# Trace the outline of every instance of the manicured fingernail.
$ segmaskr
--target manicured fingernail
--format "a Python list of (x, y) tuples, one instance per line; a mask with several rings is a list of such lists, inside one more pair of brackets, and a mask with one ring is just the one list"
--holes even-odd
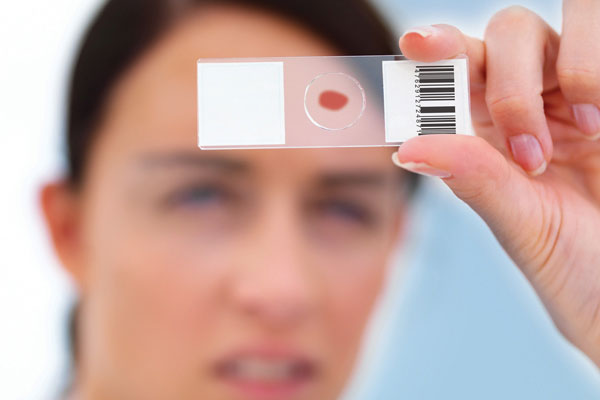
[(403, 37), (404, 37), (409, 34), (416, 34), (422, 37), (422, 38), (426, 38), (435, 34), (440, 31), (439, 30), (439, 29), (433, 26), (418, 26), (420, 27), (415, 27), (408, 30), (404, 32)]
[(396, 152), (392, 154), (392, 160), (395, 165), (402, 168), (415, 173), (431, 177), (435, 177), (444, 179), (449, 178), (453, 175), (446, 171), (436, 168), (435, 168), (428, 164), (423, 162), (400, 162)]
[(600, 108), (593, 104), (577, 104), (572, 107), (574, 116), (578, 127), (587, 138), (594, 140), (600, 138)]
[(547, 165), (540, 143), (535, 136), (528, 134), (522, 134), (520, 135), (509, 137), (510, 148), (514, 159), (525, 171), (534, 176), (542, 174), (545, 170)]

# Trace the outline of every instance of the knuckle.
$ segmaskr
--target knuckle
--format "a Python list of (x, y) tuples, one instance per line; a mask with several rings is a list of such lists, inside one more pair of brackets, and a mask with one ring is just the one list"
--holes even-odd
[(521, 114), (528, 111), (530, 109), (531, 99), (527, 96), (521, 93), (515, 93), (500, 95), (491, 95), (487, 97), (488, 111), (496, 118), (511, 117), (517, 114)]
[(538, 17), (534, 12), (522, 6), (514, 5), (501, 10), (492, 17), (489, 23), (487, 30), (503, 29), (504, 28), (518, 26), (527, 26), (533, 21), (537, 21)]
[(594, 99), (600, 99), (600, 66), (588, 66), (580, 65), (576, 66), (559, 64), (556, 71), (558, 80), (562, 90), (564, 91), (567, 96), (571, 96)]
[[(460, 187), (453, 188), (454, 193), (460, 198), (467, 203), (475, 206), (480, 205), (489, 204), (490, 197), (496, 197), (498, 193), (504, 193), (510, 189), (510, 185), (514, 178), (514, 173), (511, 168), (505, 167), (506, 163), (504, 156), (499, 152), (494, 152), (491, 159), (483, 160), (475, 165), (475, 169), (481, 175), (486, 177), (481, 184), (474, 185), (469, 183)], [(473, 139), (481, 143), (476, 147), (483, 147), (483, 143), (490, 144), (486, 139), (479, 137)]]
[(513, 5), (508, 7), (507, 7), (497, 13), (501, 15), (505, 15), (508, 19), (509, 18), (516, 20), (528, 19), (536, 15), (534, 12), (523, 6), (517, 5)]

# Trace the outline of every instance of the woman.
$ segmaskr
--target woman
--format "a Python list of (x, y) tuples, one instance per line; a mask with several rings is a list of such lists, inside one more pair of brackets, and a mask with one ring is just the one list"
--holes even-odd
[[(80, 290), (80, 303), (75, 328), (77, 339), (73, 398), (86, 399), (330, 399), (338, 397), (351, 371), (364, 326), (383, 279), (387, 260), (400, 234), (411, 178), (394, 167), (387, 149), (254, 150), (250, 151), (200, 152), (195, 146), (195, 59), (202, 57), (240, 57), (392, 53), (387, 29), (362, 1), (155, 1), (113, 0), (101, 11), (84, 40), (73, 76), (69, 114), (69, 174), (64, 180), (45, 186), (41, 201), (57, 253)], [(536, 16), (523, 8), (506, 9), (491, 20), (484, 42), (463, 36), (456, 28), (441, 25), (410, 30), (399, 41), (406, 56), (427, 62), (464, 53), (469, 54), (474, 122), (479, 137), (438, 135), (416, 138), (402, 145), (392, 158), (396, 164), (411, 171), (440, 177), (483, 217), (542, 298), (562, 332), (594, 361), (600, 364), (600, 310), (599, 247), (594, 243), (599, 229), (600, 147), (594, 140), (600, 130), (600, 45), (594, 40), (600, 4), (575, 0), (565, 4), (565, 27), (561, 38)]]

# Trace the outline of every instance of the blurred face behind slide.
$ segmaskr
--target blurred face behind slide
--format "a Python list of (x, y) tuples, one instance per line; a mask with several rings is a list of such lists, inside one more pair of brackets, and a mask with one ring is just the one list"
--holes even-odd
[(235, 57), (335, 55), (336, 51), (307, 30), (267, 12), (215, 5), (187, 16), (163, 36), (129, 68), (111, 92), (90, 154), (82, 187), (74, 193), (61, 184), (49, 185), (44, 191), (43, 204), (59, 257), (78, 285), (81, 296), (76, 393), (83, 399), (334, 399), (340, 394), (352, 370), (364, 328), (382, 283), (390, 253), (395, 247), (401, 220), (401, 183), (387, 148), (201, 151), (196, 146), (196, 60), (201, 57)]

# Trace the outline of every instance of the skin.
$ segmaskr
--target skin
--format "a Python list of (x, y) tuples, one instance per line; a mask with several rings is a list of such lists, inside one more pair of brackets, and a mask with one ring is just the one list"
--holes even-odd
[[(403, 206), (394, 198), (389, 157), (382, 149), (230, 152), (226, 156), (245, 163), (251, 172), (231, 185), (243, 191), (244, 208), (222, 209), (211, 201), (207, 210), (194, 202), (166, 210), (162, 199), (189, 176), (208, 173), (183, 166), (156, 168), (156, 156), (187, 151), (195, 145), (193, 74), (188, 69), (197, 57), (335, 54), (316, 37), (280, 19), (239, 9), (216, 9), (179, 26), (144, 56), (116, 87), (91, 157), (84, 187), (75, 194), (59, 183), (46, 186), (41, 199), (58, 254), (80, 287), (84, 306), (79, 391), (82, 398), (240, 398), (207, 372), (216, 357), (250, 341), (284, 343), (315, 359), (320, 371), (313, 385), (298, 398), (336, 398), (350, 371), (365, 321), (382, 282), (386, 260), (398, 234)], [(600, 148), (593, 125), (577, 117), (575, 104), (600, 106), (600, 21), (600, 3), (590, 0), (565, 1), (563, 35), (556, 34), (535, 14), (518, 6), (504, 10), (492, 17), (483, 41), (465, 36), (452, 26), (440, 25), (409, 30), (400, 40), (400, 49), (410, 58), (428, 62), (465, 53), (469, 56), (473, 121), (478, 137), (440, 135), (419, 137), (404, 143), (393, 157), (398, 166), (439, 177), (486, 221), (504, 248), (530, 281), (564, 335), (600, 366), (600, 247), (597, 243), (600, 227)], [(360, 199), (371, 204), (382, 222), (374, 227), (351, 223), (336, 212), (320, 211), (311, 219), (309, 199), (325, 192), (317, 183), (328, 172), (374, 170), (384, 184)], [(217, 46), (209, 37), (221, 37)]]

